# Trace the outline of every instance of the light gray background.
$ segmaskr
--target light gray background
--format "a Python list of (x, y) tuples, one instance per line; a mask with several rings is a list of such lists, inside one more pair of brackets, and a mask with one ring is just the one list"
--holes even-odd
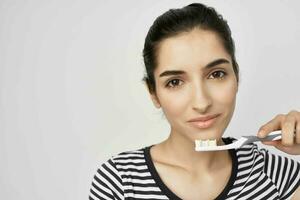
[[(155, 109), (141, 80), (144, 73), (142, 55), (143, 42), (147, 31), (155, 18), (170, 8), (181, 7), (193, 1), (145, 1), (137, 0), (133, 1), (67, 0), (44, 1), (38, 0), (32, 1), (1, 0), (0, 5), (0, 199), (12, 200), (19, 199), (42, 200), (78, 200), (87, 199), (91, 180), (98, 166), (111, 156), (122, 151), (134, 149), (159, 142), (169, 135), (168, 122), (161, 116), (161, 111)], [(300, 109), (300, 70), (299, 57), (300, 35), (300, 1), (275, 0), (263, 1), (200, 1), (216, 8), (228, 21), (233, 33), (237, 50), (237, 58), (241, 72), (241, 82), (237, 98), (237, 106), (231, 122), (224, 135), (238, 137), (243, 134), (256, 134), (259, 127), (280, 113), (288, 113), (291, 109)], [(274, 153), (281, 153), (271, 147)]]

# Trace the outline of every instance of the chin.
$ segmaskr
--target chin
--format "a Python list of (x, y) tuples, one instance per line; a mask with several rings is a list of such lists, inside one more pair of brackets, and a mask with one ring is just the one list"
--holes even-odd
[(188, 136), (192, 138), (193, 140), (200, 139), (207, 140), (205, 139), (209, 139), (213, 140), (211, 139), (221, 140), (221, 139), (223, 135), (224, 134), (219, 134), (223, 131), (221, 131), (214, 129), (212, 130), (201, 130), (197, 131), (197, 129), (195, 132), (195, 130), (189, 133), (188, 132)]

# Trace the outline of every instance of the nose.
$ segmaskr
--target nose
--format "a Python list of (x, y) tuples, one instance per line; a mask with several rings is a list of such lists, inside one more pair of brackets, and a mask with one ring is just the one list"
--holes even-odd
[(208, 111), (212, 104), (212, 99), (210, 95), (209, 91), (204, 84), (198, 83), (196, 84), (194, 84), (191, 94), (191, 103), (193, 110), (194, 110), (200, 113), (204, 113)]

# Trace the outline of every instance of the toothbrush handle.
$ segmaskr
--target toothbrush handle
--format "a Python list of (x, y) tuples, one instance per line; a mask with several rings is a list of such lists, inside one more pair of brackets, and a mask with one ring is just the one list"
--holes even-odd
[(279, 138), (275, 140), (281, 139), (281, 132), (280, 133), (276, 133), (271, 135), (269, 135), (264, 138), (260, 138), (260, 141), (273, 141), (276, 137), (280, 136), (280, 138)]
[[(267, 136), (263, 138), (260, 138), (256, 136), (242, 136), (246, 138), (247, 138), (247, 144), (248, 142), (252, 143), (250, 142), (265, 141), (271, 141), (280, 136), (281, 136), (281, 131), (274, 131)], [(281, 139), (282, 138), (279, 138), (275, 140)]]

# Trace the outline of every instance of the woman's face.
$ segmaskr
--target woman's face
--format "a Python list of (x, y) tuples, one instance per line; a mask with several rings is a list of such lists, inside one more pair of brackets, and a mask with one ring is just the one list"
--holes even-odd
[[(238, 90), (237, 80), (234, 73), (231, 58), (224, 48), (219, 38), (214, 32), (195, 29), (189, 32), (163, 40), (159, 45), (157, 59), (158, 65), (154, 72), (156, 87), (156, 95), (151, 95), (153, 101), (156, 107), (161, 107), (165, 115), (171, 126), (171, 133), (177, 136), (186, 138), (192, 141), (196, 139), (216, 139), (219, 141), (230, 121), (235, 107), (236, 94)], [(220, 114), (209, 128), (200, 128), (194, 124), (188, 121), (195, 118), (215, 114)]]

